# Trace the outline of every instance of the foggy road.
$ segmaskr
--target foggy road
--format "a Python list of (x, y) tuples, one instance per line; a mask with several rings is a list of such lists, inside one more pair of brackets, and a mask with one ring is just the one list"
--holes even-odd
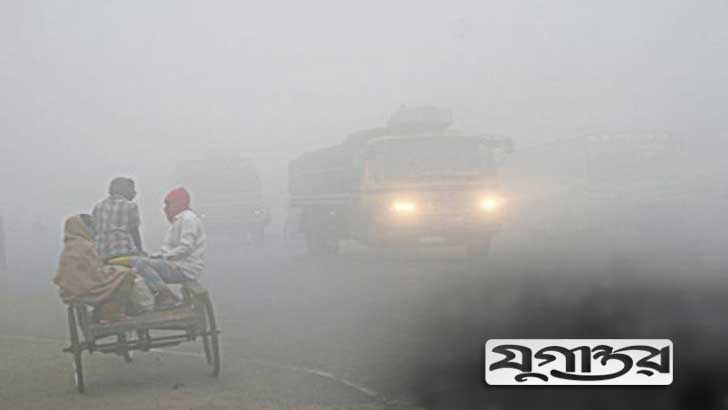
[[(472, 266), (460, 248), (415, 250), (396, 257), (384, 257), (350, 245), (342, 255), (325, 260), (307, 257), (300, 241), (273, 240), (262, 249), (236, 246), (214, 246), (209, 253), (209, 269), (203, 280), (211, 291), (222, 331), (223, 372), (218, 382), (208, 376), (197, 344), (184, 344), (172, 351), (137, 354), (133, 364), (125, 364), (119, 357), (97, 354), (86, 356), (88, 396), (79, 396), (72, 387), (70, 355), (59, 351), (67, 343), (65, 311), (48, 282), (43, 298), (36, 293), (45, 278), (30, 272), (9, 274), (6, 299), (0, 341), (4, 361), (0, 375), (0, 396), (5, 408), (125, 408), (143, 403), (145, 408), (240, 408), (242, 402), (249, 408), (408, 408), (452, 403), (453, 398), (487, 395), (480, 367), (482, 343), (492, 337), (668, 337), (681, 333), (687, 323), (708, 340), (723, 340), (728, 331), (721, 318), (728, 308), (717, 296), (723, 287), (693, 289), (692, 296), (688, 278), (627, 257), (610, 260), (569, 258), (535, 247), (514, 257), (514, 249), (498, 247), (487, 266)], [(643, 395), (646, 400), (672, 406), (677, 390)], [(488, 396), (493, 403), (513, 403), (511, 408), (523, 408), (502, 390)], [(654, 274), (673, 275), (668, 282), (648, 291)], [(706, 355), (714, 349), (712, 342), (699, 341)], [(575, 394), (569, 403), (580, 403)]]
[[(601, 409), (728, 410), (728, 166), (728, 30), (726, 1), (519, 2), (327, 1), (162, 2), (25, 0), (0, 2), (0, 299), (0, 410), (428, 409), (439, 410)], [(219, 379), (210, 378), (199, 341), (135, 356), (131, 364), (114, 355), (83, 354), (86, 395), (74, 389), (66, 311), (59, 294), (84, 298), (116, 295), (97, 268), (97, 257), (174, 251), (166, 273), (198, 277), (211, 294), (221, 334), (222, 369)], [(485, 384), (485, 341), (491, 339), (656, 339), (672, 341), (668, 386), (597, 387), (591, 381), (613, 375), (598, 374), (582, 387), (541, 386), (493, 386)], [(470, 253), (455, 247), (419, 249), (393, 255), (411, 233), (418, 241), (448, 239), (467, 241)], [(80, 243), (63, 222), (90, 211)], [(75, 280), (90, 285), (77, 295), (67, 294)], [(246, 236), (255, 246), (215, 235)], [(364, 239), (382, 253), (346, 241)], [(115, 269), (117, 290), (129, 272)], [(175, 299), (161, 287), (156, 302)], [(137, 269), (153, 282), (160, 278), (151, 270)], [(627, 373), (609, 381), (635, 383)], [(341, 242), (343, 253), (324, 257)], [(582, 373), (598, 372), (581, 361)], [(491, 255), (477, 255), (492, 244)]]
[[(272, 408), (297, 408), (308, 406), (347, 406), (370, 405), (390, 408), (407, 405), (407, 396), (399, 395), (396, 369), (417, 353), (417, 335), (412, 334), (414, 322), (422, 317), (416, 313), (438, 288), (462, 273), (463, 253), (457, 250), (437, 252), (423, 263), (420, 252), (383, 260), (355, 246), (341, 256), (326, 260), (308, 258), (300, 241), (275, 241), (263, 248), (222, 246), (210, 250), (209, 268), (203, 280), (212, 293), (222, 331), (223, 370), (219, 382), (208, 377), (197, 344), (184, 344), (175, 350), (136, 355), (133, 364), (125, 364), (119, 357), (99, 354), (86, 356), (88, 398), (76, 394), (73, 388), (70, 355), (60, 352), (68, 343), (65, 309), (55, 294), (51, 283), (47, 282), (41, 298), (37, 295), (47, 277), (36, 272), (11, 272), (6, 278), (10, 292), (3, 294), (5, 303), (0, 344), (5, 361), (0, 377), (0, 398), (10, 408), (57, 408), (60, 401), (68, 406), (122, 408), (139, 400), (151, 400), (159, 408), (194, 408), (197, 402), (216, 408), (238, 408), (240, 402)], [(15, 314), (21, 305), (23, 314)]]
[[(430, 255), (419, 251), (384, 260), (355, 246), (341, 256), (326, 260), (308, 258), (300, 241), (278, 241), (262, 249), (224, 247), (210, 250), (210, 267), (203, 280), (212, 293), (223, 334), (223, 385), (237, 379), (245, 380), (251, 377), (237, 375), (256, 368), (276, 372), (292, 372), (305, 379), (335, 386), (339, 394), (363, 402), (402, 399), (381, 388), (397, 378), (395, 370), (398, 362), (405, 363), (408, 356), (417, 355), (417, 336), (410, 333), (421, 312), (417, 313), (442, 285), (449, 283), (467, 267), (462, 250), (442, 250)], [(58, 386), (58, 391), (72, 395), (70, 357), (59, 352), (67, 336), (65, 311), (48, 282), (45, 298), (24, 298), (23, 293), (7, 295), (7, 305), (26, 305), (27, 316), (15, 316), (11, 307), (5, 309), (3, 348), (8, 354), (15, 349), (42, 350), (59, 366), (58, 373), (46, 373), (41, 362), (32, 372), (43, 374), (42, 383)], [(201, 377), (205, 370), (200, 357), (197, 370), (192, 359), (155, 354), (155, 360), (171, 367), (146, 375), (136, 375), (118, 358), (96, 354), (85, 361), (90, 367), (88, 384), (92, 394), (104, 396), (107, 390), (115, 391), (115, 384), (142, 384), (139, 379), (147, 377), (155, 382), (145, 387), (171, 387), (181, 376), (207, 387), (212, 382)], [(10, 288), (31, 290), (41, 286), (44, 278), (39, 276), (9, 275)], [(1, 391), (4, 399), (17, 399), (32, 409), (38, 405), (14, 388), (11, 379)], [(141, 354), (132, 368), (151, 361)], [(274, 381), (268, 388), (276, 398), (279, 393)], [(174, 368), (177, 361), (188, 363), (184, 371)], [(195, 351), (196, 345), (190, 344), (179, 347), (184, 351)], [(8, 368), (22, 366), (23, 360), (8, 362)], [(331, 377), (316, 376), (315, 372), (331, 373)], [(94, 366), (96, 362), (107, 363), (113, 367)]]

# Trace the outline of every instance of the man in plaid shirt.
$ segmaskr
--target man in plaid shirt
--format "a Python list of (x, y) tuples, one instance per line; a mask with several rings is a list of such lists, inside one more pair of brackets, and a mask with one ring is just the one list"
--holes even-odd
[(141, 237), (139, 232), (140, 220), (138, 205), (132, 202), (136, 194), (134, 182), (131, 178), (118, 177), (112, 180), (109, 189), (109, 197), (96, 204), (92, 212), (95, 231), (95, 238), (99, 256), (105, 261), (116, 257), (136, 255), (142, 253)]

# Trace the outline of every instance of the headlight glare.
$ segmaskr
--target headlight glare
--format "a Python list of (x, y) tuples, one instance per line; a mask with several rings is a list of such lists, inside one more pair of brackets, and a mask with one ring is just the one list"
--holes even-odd
[(417, 204), (411, 201), (401, 200), (397, 200), (392, 203), (391, 208), (392, 211), (398, 214), (411, 214), (417, 211)]
[(492, 212), (496, 211), (503, 206), (504, 200), (502, 197), (495, 195), (487, 195), (481, 199), (480, 204), (480, 208), (484, 211), (488, 212)]

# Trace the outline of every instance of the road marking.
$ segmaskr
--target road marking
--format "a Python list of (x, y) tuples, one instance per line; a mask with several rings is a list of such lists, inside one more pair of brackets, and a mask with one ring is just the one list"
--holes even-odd
[[(266, 367), (302, 372), (328, 379), (339, 383), (356, 390), (372, 398), (383, 401), (387, 401), (381, 395), (372, 389), (347, 379), (338, 376), (333, 373), (312, 368), (287, 365), (275, 362), (256, 359), (248, 357), (243, 357), (242, 360)], [(190, 352), (162, 349), (152, 349), (151, 351), (172, 355), (201, 358), (205, 357), (203, 354)]]
[[(247, 357), (243, 357), (242, 360), (262, 366), (305, 373), (328, 379), (358, 391), (373, 399), (384, 402), (389, 402), (380, 394), (374, 390), (360, 384), (339, 376), (333, 373), (313, 368), (288, 365), (280, 363)], [(0, 339), (16, 340), (34, 342), (57, 343), (67, 343), (65, 339), (19, 335), (0, 335)], [(181, 351), (164, 349), (152, 349), (150, 351), (168, 355), (189, 357), (204, 358), (204, 354), (198, 353)]]
[(301, 372), (314, 375), (334, 381), (365, 394), (369, 397), (384, 402), (388, 401), (380, 394), (372, 389), (352, 381), (336, 375), (333, 373), (312, 368), (287, 365), (274, 362), (248, 358), (244, 358), (244, 360), (263, 366)]

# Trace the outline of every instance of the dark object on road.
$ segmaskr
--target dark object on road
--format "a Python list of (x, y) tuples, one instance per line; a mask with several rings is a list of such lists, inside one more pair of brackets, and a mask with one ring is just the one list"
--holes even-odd
[[(83, 393), (85, 388), (82, 366), (82, 351), (92, 352), (111, 353), (122, 356), (126, 362), (131, 362), (131, 352), (136, 350), (147, 351), (151, 349), (173, 346), (200, 338), (202, 342), (206, 362), (211, 367), (211, 376), (218, 377), (220, 370), (219, 331), (217, 327), (212, 304), (209, 294), (199, 283), (191, 281), (182, 285), (184, 305), (174, 309), (147, 313), (125, 320), (102, 324), (94, 323), (91, 318), (88, 305), (77, 303), (68, 306), (68, 316), (70, 344), (64, 351), (73, 354), (76, 386), (78, 391)], [(164, 336), (153, 336), (152, 331), (165, 331)], [(127, 338), (128, 334), (136, 334), (135, 338)], [(106, 341), (110, 338), (115, 338), (115, 341)]]
[(498, 181), (494, 156), (494, 150), (512, 151), (511, 140), (464, 135), (449, 129), (453, 115), (447, 110), (426, 106), (402, 109), (393, 116), (386, 127), (363, 130), (348, 136), (342, 144), (303, 154), (289, 164), (290, 206), (300, 211), (299, 229), (304, 235), (310, 252), (316, 254), (335, 254), (340, 239), (358, 240), (380, 250), (391, 251), (412, 245), (461, 244), (468, 246), (471, 255), (479, 257), (488, 253), (491, 240), (500, 227), (505, 208), (505, 200)]

